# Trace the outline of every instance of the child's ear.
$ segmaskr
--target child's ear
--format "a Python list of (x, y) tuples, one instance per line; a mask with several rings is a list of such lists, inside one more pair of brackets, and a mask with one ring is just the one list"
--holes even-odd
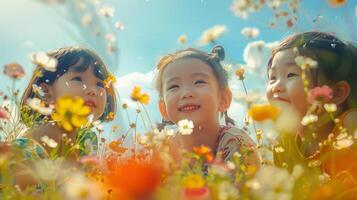
[(53, 95), (53, 91), (52, 86), (45, 83), (42, 83), (39, 85), (44, 93), (43, 100), (48, 101), (46, 102), (51, 103)]
[(223, 112), (227, 111), (230, 106), (232, 99), (232, 93), (230, 89), (228, 88), (230, 87), (227, 87), (221, 92), (220, 97), (219, 108), (219, 112)]
[(161, 116), (167, 121), (169, 121), (168, 113), (167, 112), (166, 105), (164, 101), (165, 100), (159, 100), (159, 105), (158, 103), (160, 114), (161, 112)]
[(346, 101), (346, 100), (350, 94), (351, 90), (351, 87), (349, 83), (345, 81), (341, 81), (334, 85), (333, 90), (333, 94), (332, 103), (339, 105)]

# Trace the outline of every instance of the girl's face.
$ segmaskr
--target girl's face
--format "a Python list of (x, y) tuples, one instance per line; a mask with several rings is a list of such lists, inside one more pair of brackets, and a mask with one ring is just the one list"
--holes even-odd
[(194, 124), (211, 123), (218, 123), (218, 113), (225, 111), (223, 99), (226, 92), (220, 92), (218, 82), (210, 66), (198, 59), (190, 59), (183, 59), (175, 61), (167, 66), (166, 67), (162, 75), (162, 81), (163, 85), (162, 89), (163, 99), (159, 102), (160, 111), (164, 118), (173, 122), (176, 123), (181, 120), (185, 119), (192, 120)]
[(96, 120), (103, 114), (107, 100), (107, 96), (105, 88), (103, 81), (96, 77), (93, 72), (93, 66), (89, 66), (86, 71), (82, 71), (77, 72), (70, 69), (69, 71), (58, 78), (52, 85), (48, 86), (52, 102), (57, 99), (66, 95), (73, 96), (78, 96), (82, 97), (86, 105), (90, 107), (91, 111), (94, 115), (94, 120)]
[(268, 101), (271, 103), (275, 101), (286, 103), (291, 105), (300, 112), (301, 117), (305, 115), (308, 108), (308, 104), (306, 95), (303, 88), (303, 83), (301, 77), (301, 69), (296, 65), (295, 60), (296, 55), (292, 49), (287, 49), (276, 53), (272, 61), (272, 65), (268, 72), (269, 80), (266, 93)]

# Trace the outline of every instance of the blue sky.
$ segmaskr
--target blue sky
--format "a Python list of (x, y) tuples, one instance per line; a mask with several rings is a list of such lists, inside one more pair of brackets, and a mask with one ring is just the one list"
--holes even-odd
[[(118, 66), (111, 66), (118, 77), (124, 78), (136, 72), (142, 75), (152, 71), (160, 56), (182, 48), (191, 47), (197, 47), (197, 42), (203, 31), (218, 24), (226, 25), (228, 30), (217, 42), (226, 48), (226, 61), (233, 64), (244, 63), (243, 56), (243, 51), (249, 42), (260, 40), (268, 42), (278, 41), (287, 35), (296, 32), (315, 30), (334, 32), (343, 39), (357, 41), (355, 8), (357, 4), (357, 0), (350, 0), (343, 7), (337, 8), (329, 7), (326, 0), (302, 0), (298, 12), (298, 21), (293, 28), (287, 29), (284, 24), (280, 24), (279, 28), (274, 29), (268, 28), (268, 23), (273, 17), (270, 9), (265, 8), (258, 12), (250, 14), (248, 20), (243, 20), (232, 13), (229, 8), (234, 0), (102, 0), (101, 4), (115, 7), (115, 14), (109, 23), (114, 24), (115, 21), (122, 21), (126, 28), (118, 32), (119, 60)], [(46, 5), (37, 0), (0, 0), (0, 23), (1, 27), (0, 36), (0, 66), (15, 61), (20, 63), (24, 66), (27, 73), (26, 77), (16, 85), (23, 88), (29, 79), (33, 66), (28, 59), (28, 54), (34, 51), (48, 51), (59, 47), (78, 44), (85, 45), (85, 40), (81, 40), (78, 29), (80, 29), (65, 19), (67, 15), (62, 6)], [(260, 32), (259, 37), (248, 40), (239, 32), (246, 26), (259, 28)], [(247, 82), (248, 87), (264, 89), (264, 80), (258, 84), (248, 77)], [(0, 89), (6, 92), (6, 86), (10, 84), (10, 79), (1, 74), (2, 83)], [(183, 45), (178, 44), (177, 39), (182, 34), (187, 35), (187, 42)], [(211, 46), (198, 47), (209, 52)], [(156, 111), (155, 118), (160, 118)], [(156, 110), (154, 104), (151, 109)], [(72, 36), (77, 35), (77, 40)], [(312, 21), (318, 19), (316, 23)]]

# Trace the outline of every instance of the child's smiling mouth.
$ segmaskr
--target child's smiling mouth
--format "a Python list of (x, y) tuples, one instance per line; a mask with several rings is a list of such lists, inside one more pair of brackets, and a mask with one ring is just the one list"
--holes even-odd
[(200, 105), (192, 104), (187, 104), (185, 105), (184, 105), (178, 108), (178, 111), (187, 113), (196, 111), (196, 110), (200, 109), (201, 106)]
[(84, 105), (88, 106), (92, 108), (95, 108), (96, 106), (95, 102), (92, 100), (88, 100), (86, 101), (85, 101)]

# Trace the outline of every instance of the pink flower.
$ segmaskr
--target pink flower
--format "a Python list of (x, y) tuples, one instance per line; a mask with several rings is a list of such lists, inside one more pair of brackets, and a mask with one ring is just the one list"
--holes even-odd
[(309, 93), (309, 102), (312, 104), (316, 102), (329, 102), (333, 97), (333, 93), (332, 89), (328, 86), (325, 85), (321, 87), (316, 87), (310, 90)]
[(99, 161), (97, 157), (93, 156), (84, 156), (80, 158), (79, 162), (82, 164), (95, 165), (99, 165), (100, 162)]
[(9, 118), (8, 114), (6, 110), (2, 108), (0, 108), (0, 119), (8, 119)]
[(22, 66), (22, 65), (19, 64), (15, 62), (14, 62), (12, 63), (11, 63), (4, 65), (4, 68), (3, 73), (8, 76), (15, 79), (19, 79), (23, 77), (25, 74), (25, 72)]

